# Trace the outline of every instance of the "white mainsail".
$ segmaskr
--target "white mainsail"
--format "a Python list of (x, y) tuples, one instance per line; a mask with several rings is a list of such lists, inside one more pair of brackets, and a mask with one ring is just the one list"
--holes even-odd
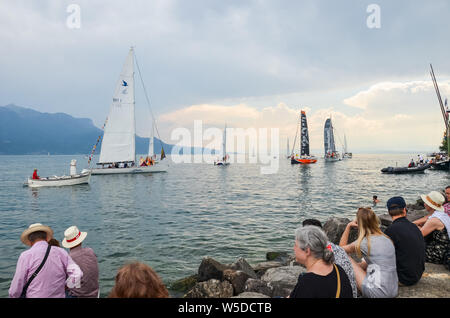
[(155, 153), (154, 152), (154, 121), (152, 121), (152, 125), (151, 132), (149, 140), (149, 146), (148, 155), (149, 157), (153, 157)]
[(131, 48), (128, 55), (116, 85), (110, 110), (104, 130), (104, 134), (100, 154), (99, 163), (131, 162), (135, 162), (135, 107), (134, 84), (134, 55), (133, 48)]

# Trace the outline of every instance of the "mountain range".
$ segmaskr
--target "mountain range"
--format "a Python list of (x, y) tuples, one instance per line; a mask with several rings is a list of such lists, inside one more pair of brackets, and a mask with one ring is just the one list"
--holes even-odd
[[(99, 136), (103, 136), (103, 131), (94, 125), (91, 119), (85, 118), (76, 118), (64, 113), (44, 113), (36, 111), (32, 109), (9, 104), (0, 108), (0, 155), (37, 155), (49, 153), (53, 155), (72, 154), (90, 154), (93, 147)], [(136, 154), (144, 154), (148, 152), (148, 148), (149, 138), (145, 138), (136, 136)], [(161, 153), (161, 141), (157, 138), (154, 139), (155, 153)], [(166, 154), (170, 154), (174, 145), (162, 143)], [(100, 140), (96, 153), (98, 154), (101, 146)]]

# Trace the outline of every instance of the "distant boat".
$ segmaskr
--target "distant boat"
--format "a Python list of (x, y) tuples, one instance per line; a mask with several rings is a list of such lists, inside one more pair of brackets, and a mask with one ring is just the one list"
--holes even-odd
[(222, 157), (214, 161), (214, 165), (221, 166), (226, 166), (230, 164), (229, 160), (229, 156), (226, 151), (226, 124), (225, 126), (223, 136), (222, 151), (221, 153)]
[(337, 151), (336, 150), (335, 142), (333, 128), (331, 118), (328, 118), (325, 123), (324, 130), (324, 143), (325, 153), (324, 158), (326, 162), (332, 162), (339, 161), (341, 160), (339, 152)]
[(289, 138), (287, 138), (287, 158), (290, 159), (292, 155), (289, 145)]
[(152, 121), (152, 132), (149, 142), (149, 152), (146, 164), (142, 165), (136, 161), (135, 140), (135, 107), (134, 56), (134, 49), (131, 48), (127, 57), (121, 73), (117, 82), (113, 96), (110, 112), (104, 127), (104, 131), (99, 160), (97, 164), (102, 167), (91, 169), (93, 175), (108, 174), (126, 174), (163, 172), (167, 171), (168, 167), (167, 159), (163, 160), (166, 156), (162, 147), (161, 152), (160, 160), (156, 160), (153, 151), (154, 139), (153, 132), (156, 127), (154, 117)]
[(49, 187), (70, 186), (82, 184), (88, 184), (90, 180), (91, 172), (85, 169), (79, 174), (76, 171), (76, 161), (74, 158), (71, 162), (70, 172), (70, 176), (61, 176), (43, 177), (39, 177), (39, 179), (28, 178), (24, 185), (32, 188), (39, 187)]
[(423, 165), (409, 168), (407, 167), (389, 167), (381, 169), (381, 172), (387, 174), (397, 174), (424, 173), (425, 171), (426, 170), (430, 168), (430, 164), (425, 164)]
[(344, 135), (344, 144), (343, 155), (343, 159), (348, 158), (352, 158), (352, 153), (350, 152), (348, 152), (347, 147), (347, 142), (345, 134)]
[[(312, 164), (317, 162), (317, 157), (310, 155), (309, 138), (307, 122), (306, 115), (305, 111), (302, 110), (300, 116), (300, 136), (299, 149), (299, 153), (294, 153), (294, 149), (291, 157), (291, 164)], [(295, 148), (298, 132), (297, 128), (296, 136), (294, 140), (294, 148)]]

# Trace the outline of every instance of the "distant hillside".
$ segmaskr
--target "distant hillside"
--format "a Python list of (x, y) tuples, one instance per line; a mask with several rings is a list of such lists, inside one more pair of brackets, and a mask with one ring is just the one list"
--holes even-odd
[[(103, 133), (101, 129), (97, 128), (93, 123), (91, 119), (83, 118), (76, 118), (64, 113), (43, 113), (30, 109), (11, 104), (6, 106), (0, 107), (0, 155), (21, 155), (44, 154), (51, 153), (52, 155), (59, 154), (89, 154), (99, 135)], [(148, 145), (149, 139), (136, 136), (136, 154), (144, 154), (148, 152)], [(160, 153), (161, 149), (161, 143), (159, 139), (155, 138), (155, 153)], [(169, 154), (174, 146), (163, 142), (165, 153)], [(100, 143), (97, 148), (97, 155), (100, 151)]]

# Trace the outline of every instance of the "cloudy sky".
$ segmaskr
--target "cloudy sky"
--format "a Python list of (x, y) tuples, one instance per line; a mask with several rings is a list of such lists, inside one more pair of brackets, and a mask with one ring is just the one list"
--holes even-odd
[[(346, 133), (350, 151), (397, 151), (436, 150), (445, 127), (429, 73), (429, 63), (433, 64), (442, 95), (450, 97), (450, 24), (449, 20), (450, 4), (447, 0), (422, 1), (410, 0), (399, 1), (363, 0), (333, 1), (317, 0), (303, 1), (281, 0), (191, 0), (49, 1), (0, 0), (0, 106), (12, 103), (44, 112), (64, 112), (76, 117), (91, 118), (98, 127), (102, 126), (108, 113), (115, 84), (130, 46), (134, 47), (162, 138), (169, 142), (171, 133), (177, 127), (192, 128), (194, 120), (202, 120), (205, 127), (235, 127), (244, 128), (275, 127), (280, 129), (280, 142), (284, 148), (287, 138), (293, 139), (300, 109), (307, 111), (312, 149), (322, 150), (323, 146), (323, 124), (330, 114), (340, 138)], [(136, 83), (137, 130), (140, 135), (148, 135), (148, 109), (141, 85)], [(72, 11), (67, 9), (72, 3), (79, 6), (80, 28), (73, 28)], [(378, 21), (375, 11), (366, 9), (374, 3), (380, 8)]]

